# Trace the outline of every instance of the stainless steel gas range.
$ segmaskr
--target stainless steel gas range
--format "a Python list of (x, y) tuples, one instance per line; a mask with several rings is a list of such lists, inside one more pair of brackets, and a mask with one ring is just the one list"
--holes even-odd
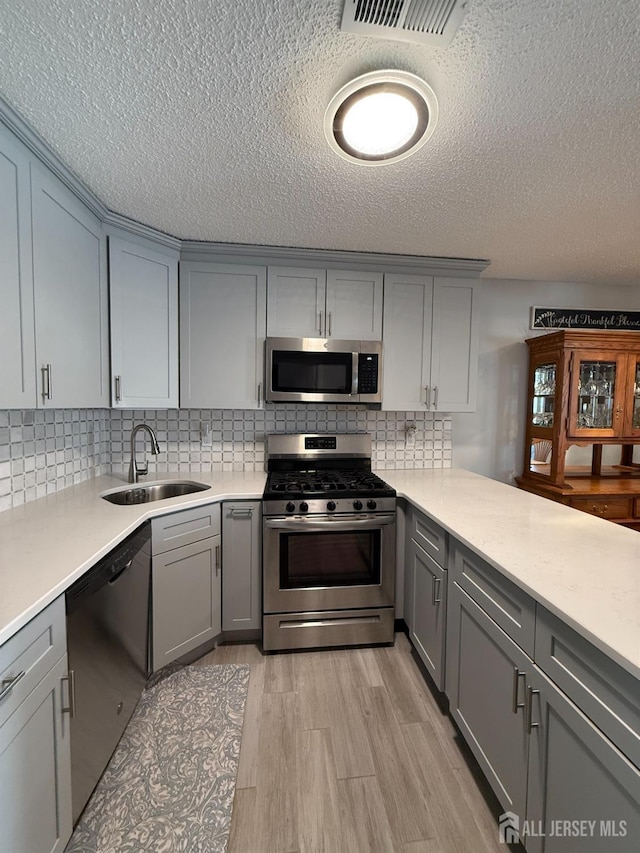
[(396, 491), (371, 472), (371, 437), (365, 433), (345, 434), (275, 434), (267, 437), (267, 480), (263, 501), (263, 651), (323, 647), (393, 643), (394, 635)]

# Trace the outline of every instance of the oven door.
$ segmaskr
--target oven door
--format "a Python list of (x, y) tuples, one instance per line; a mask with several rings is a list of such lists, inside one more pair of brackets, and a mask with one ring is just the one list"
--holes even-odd
[(395, 514), (347, 516), (266, 517), (263, 522), (264, 612), (269, 613), (301, 612), (393, 606), (395, 583)]

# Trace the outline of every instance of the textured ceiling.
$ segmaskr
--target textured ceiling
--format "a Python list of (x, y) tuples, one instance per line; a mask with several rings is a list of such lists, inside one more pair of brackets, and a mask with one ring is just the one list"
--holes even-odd
[[(469, 10), (450, 48), (438, 49), (340, 33), (342, 0), (0, 0), (0, 94), (111, 210), (186, 239), (492, 259), (486, 276), (609, 283), (640, 283), (640, 11), (636, 0), (470, 0)], [(422, 75), (437, 92), (441, 117), (432, 139), (413, 157), (385, 167), (367, 168), (345, 162), (327, 148), (322, 127), (324, 108), (337, 89), (357, 74), (389, 66)]]

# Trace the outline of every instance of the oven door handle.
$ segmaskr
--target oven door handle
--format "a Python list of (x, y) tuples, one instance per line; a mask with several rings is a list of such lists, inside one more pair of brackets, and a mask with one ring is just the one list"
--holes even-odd
[(333, 518), (322, 520), (307, 518), (292, 518), (288, 517), (264, 519), (264, 528), (271, 529), (313, 531), (368, 529), (374, 529), (394, 524), (396, 520), (395, 514), (386, 514), (388, 515), (369, 516), (365, 518), (356, 518), (348, 520), (337, 520)]

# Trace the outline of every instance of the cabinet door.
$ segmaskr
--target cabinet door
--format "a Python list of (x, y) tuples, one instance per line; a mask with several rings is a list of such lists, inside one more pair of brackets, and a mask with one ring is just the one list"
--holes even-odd
[(125, 408), (162, 408), (178, 406), (178, 258), (119, 238), (109, 237), (111, 365), (113, 406)]
[(152, 611), (153, 671), (157, 670), (220, 634), (221, 630), (221, 599), (220, 534), (209, 539), (169, 551), (153, 557), (152, 574)]
[[(637, 851), (640, 834), (640, 770), (629, 762), (589, 719), (536, 668), (530, 675), (528, 691), (536, 691), (527, 696), (532, 726), (526, 820), (535, 827), (538, 834), (522, 840), (529, 853), (563, 853), (570, 850), (582, 853), (601, 853), (606, 850), (628, 853)], [(565, 821), (571, 821), (570, 827), (581, 828), (577, 837), (567, 837), (557, 833), (554, 828), (566, 826)]]
[(430, 384), (431, 355), (430, 342), (432, 313), (433, 281), (431, 277), (408, 275), (386, 274), (384, 278), (383, 363), (382, 409), (396, 411), (413, 411), (426, 407), (431, 396), (426, 387)]
[(412, 542), (410, 554), (413, 585), (413, 615), (410, 635), (417, 652), (425, 665), (438, 689), (442, 690), (444, 686), (444, 641), (446, 610), (446, 596), (447, 574), (416, 542)]
[(271, 337), (326, 337), (326, 312), (325, 307), (326, 285), (326, 271), (321, 269), (307, 269), (291, 267), (268, 267), (267, 327), (267, 334)]
[(572, 353), (568, 426), (568, 435), (573, 437), (592, 438), (609, 438), (623, 435), (625, 425), (627, 373), (627, 359), (625, 355), (608, 352), (600, 352), (595, 351), (577, 351)]
[(103, 407), (108, 405), (108, 317), (105, 239), (100, 221), (65, 187), (52, 175), (36, 164), (31, 165), (36, 354), (38, 368), (49, 368), (38, 395), (43, 405), (55, 407)]
[(434, 278), (431, 348), (431, 408), (436, 411), (451, 412), (469, 412), (475, 410), (477, 382), (478, 344), (477, 300), (478, 284), (475, 280), (448, 278)]
[(0, 729), (0, 814), (0, 853), (62, 853), (72, 833), (69, 728), (69, 718), (62, 713), (62, 680), (67, 674), (67, 660), (65, 654), (38, 684)]
[(222, 511), (222, 630), (231, 631), (252, 629), (259, 630), (262, 624), (261, 570), (262, 566), (261, 539), (261, 502), (244, 502), (223, 502)]
[(180, 398), (182, 407), (254, 409), (262, 407), (264, 374), (264, 345), (266, 326), (266, 268), (257, 266), (233, 265), (188, 262), (180, 265)]
[(326, 336), (338, 339), (355, 340), (382, 340), (383, 277), (381, 273), (369, 272), (350, 272), (334, 270), (327, 270), (326, 318)]
[(503, 808), (518, 815), (525, 815), (529, 740), (524, 712), (525, 677), (531, 673), (532, 661), (455, 582), (448, 586), (446, 677), (446, 692), (450, 701), (450, 711)]
[(29, 159), (27, 151), (6, 129), (0, 126), (0, 247), (0, 303), (2, 307), (0, 314), (0, 408), (36, 408), (35, 352), (33, 322), (33, 285), (31, 247), (31, 228), (29, 182)]
[(631, 363), (630, 367), (631, 371), (630, 379), (628, 387), (626, 408), (629, 414), (629, 422), (625, 430), (625, 434), (634, 438), (640, 438), (640, 355), (629, 355)]

